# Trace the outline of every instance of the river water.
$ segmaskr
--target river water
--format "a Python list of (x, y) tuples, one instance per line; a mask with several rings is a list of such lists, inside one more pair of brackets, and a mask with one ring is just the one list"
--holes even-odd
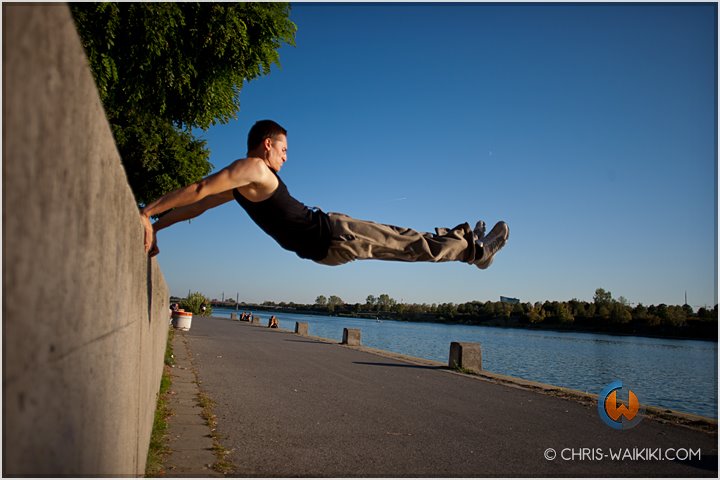
[[(278, 312), (261, 311), (256, 313), (265, 321), (273, 314), (278, 317), (280, 328), (294, 330), (295, 322), (308, 322), (309, 335), (341, 341), (343, 328), (359, 328), (362, 344), (369, 347), (447, 363), (451, 341), (481, 343), (483, 370), (597, 394), (612, 381), (619, 380), (636, 394), (641, 403), (716, 418), (718, 414), (718, 375), (717, 343), (709, 341), (666, 339), (587, 333), (542, 331), (521, 329), (460, 325), (345, 318)], [(212, 315), (227, 318), (234, 310), (216, 308)]]

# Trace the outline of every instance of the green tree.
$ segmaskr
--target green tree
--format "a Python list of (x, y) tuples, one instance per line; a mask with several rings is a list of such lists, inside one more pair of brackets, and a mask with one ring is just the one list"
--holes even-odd
[(528, 320), (532, 323), (538, 323), (542, 322), (545, 318), (546, 314), (541, 303), (537, 302), (533, 306), (528, 313)]
[(661, 322), (665, 324), (673, 326), (678, 327), (686, 325), (687, 315), (685, 311), (682, 307), (678, 306), (667, 306), (663, 311), (661, 315)]
[(647, 307), (640, 303), (632, 311), (632, 320), (641, 324), (645, 324), (651, 326), (657, 325), (659, 323), (659, 319), (655, 316), (650, 314)]
[(619, 301), (613, 303), (610, 308), (610, 319), (615, 323), (621, 324), (628, 323), (632, 320), (632, 315), (629, 307), (628, 307)]
[(574, 298), (568, 302), (568, 307), (571, 314), (575, 317), (584, 317), (586, 313), (585, 312), (585, 308), (582, 302), (575, 298)]
[(240, 93), (244, 83), (269, 73), (273, 64), (279, 65), (278, 49), (284, 44), (294, 45), (296, 27), (289, 19), (290, 4), (284, 3), (250, 3), (74, 3), (70, 7), (87, 56), (132, 189), (139, 204), (144, 204), (169, 191), (200, 179), (212, 170), (205, 142), (194, 137), (192, 128), (206, 129), (218, 123), (223, 124), (235, 118), (240, 106)]
[(330, 312), (334, 312), (336, 308), (341, 306), (345, 304), (345, 302), (339, 297), (335, 295), (331, 295), (328, 300), (328, 309)]
[(569, 305), (565, 303), (558, 302), (556, 309), (556, 315), (558, 319), (561, 323), (573, 323), (575, 319), (572, 313)]
[(501, 313), (496, 308), (495, 303), (488, 301), (481, 307), (481, 316), (487, 318), (494, 318)]
[(525, 315), (527, 310), (525, 305), (521, 303), (516, 303), (518, 304), (513, 305), (513, 310), (512, 308), (511, 316), (516, 317), (521, 317)]
[(401, 315), (402, 315), (409, 311), (409, 307), (407, 304), (403, 303), (398, 303), (396, 302), (393, 307), (393, 311)]
[(451, 303), (444, 303), (438, 306), (437, 313), (442, 316), (448, 316), (450, 319), (456, 316), (458, 312), (457, 307), (454, 303), (450, 302)]
[(321, 306), (326, 306), (328, 302), (327, 298), (325, 296), (321, 295), (319, 295), (316, 299), (315, 301), (315, 305)]
[(709, 310), (708, 308), (702, 307), (699, 308), (697, 314), (698, 318), (702, 320), (716, 320), (717, 322), (717, 304), (714, 309), (715, 310)]
[(391, 310), (396, 303), (397, 302), (387, 294), (380, 294), (377, 300), (377, 303), (381, 311), (387, 311)]
[(594, 298), (594, 303), (598, 306), (608, 306), (612, 301), (612, 295), (610, 291), (606, 291), (602, 288), (598, 288), (595, 292)]
[(650, 311), (654, 314), (659, 318), (661, 322), (665, 323), (668, 316), (668, 308), (666, 304), (659, 304), (659, 305), (651, 307)]

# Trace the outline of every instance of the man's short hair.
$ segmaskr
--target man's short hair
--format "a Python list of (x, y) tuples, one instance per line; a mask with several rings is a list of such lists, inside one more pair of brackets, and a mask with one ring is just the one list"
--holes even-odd
[(271, 120), (262, 120), (255, 123), (249, 132), (247, 141), (248, 153), (256, 148), (267, 138), (273, 138), (281, 134), (287, 136), (287, 131), (277, 123)]

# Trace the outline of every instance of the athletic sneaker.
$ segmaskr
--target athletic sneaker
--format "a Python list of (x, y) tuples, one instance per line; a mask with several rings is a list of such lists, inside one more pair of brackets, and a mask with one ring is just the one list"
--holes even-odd
[(509, 226), (503, 221), (499, 221), (493, 228), (487, 236), (478, 241), (478, 247), (482, 247), (482, 256), (473, 263), (480, 269), (487, 269), (492, 263), (494, 256), (505, 244), (509, 237)]

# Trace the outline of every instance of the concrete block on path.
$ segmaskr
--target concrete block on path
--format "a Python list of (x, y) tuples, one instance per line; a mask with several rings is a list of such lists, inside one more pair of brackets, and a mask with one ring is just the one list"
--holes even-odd
[(308, 334), (308, 323), (306, 322), (296, 322), (295, 327), (295, 333), (302, 336), (307, 336)]
[(456, 342), (452, 342), (450, 348), (449, 361), (448, 368), (458, 368), (480, 373), (482, 370), (482, 357), (480, 343)]
[(353, 329), (343, 328), (343, 335), (342, 344), (350, 346), (361, 346), (361, 331), (358, 329)]

